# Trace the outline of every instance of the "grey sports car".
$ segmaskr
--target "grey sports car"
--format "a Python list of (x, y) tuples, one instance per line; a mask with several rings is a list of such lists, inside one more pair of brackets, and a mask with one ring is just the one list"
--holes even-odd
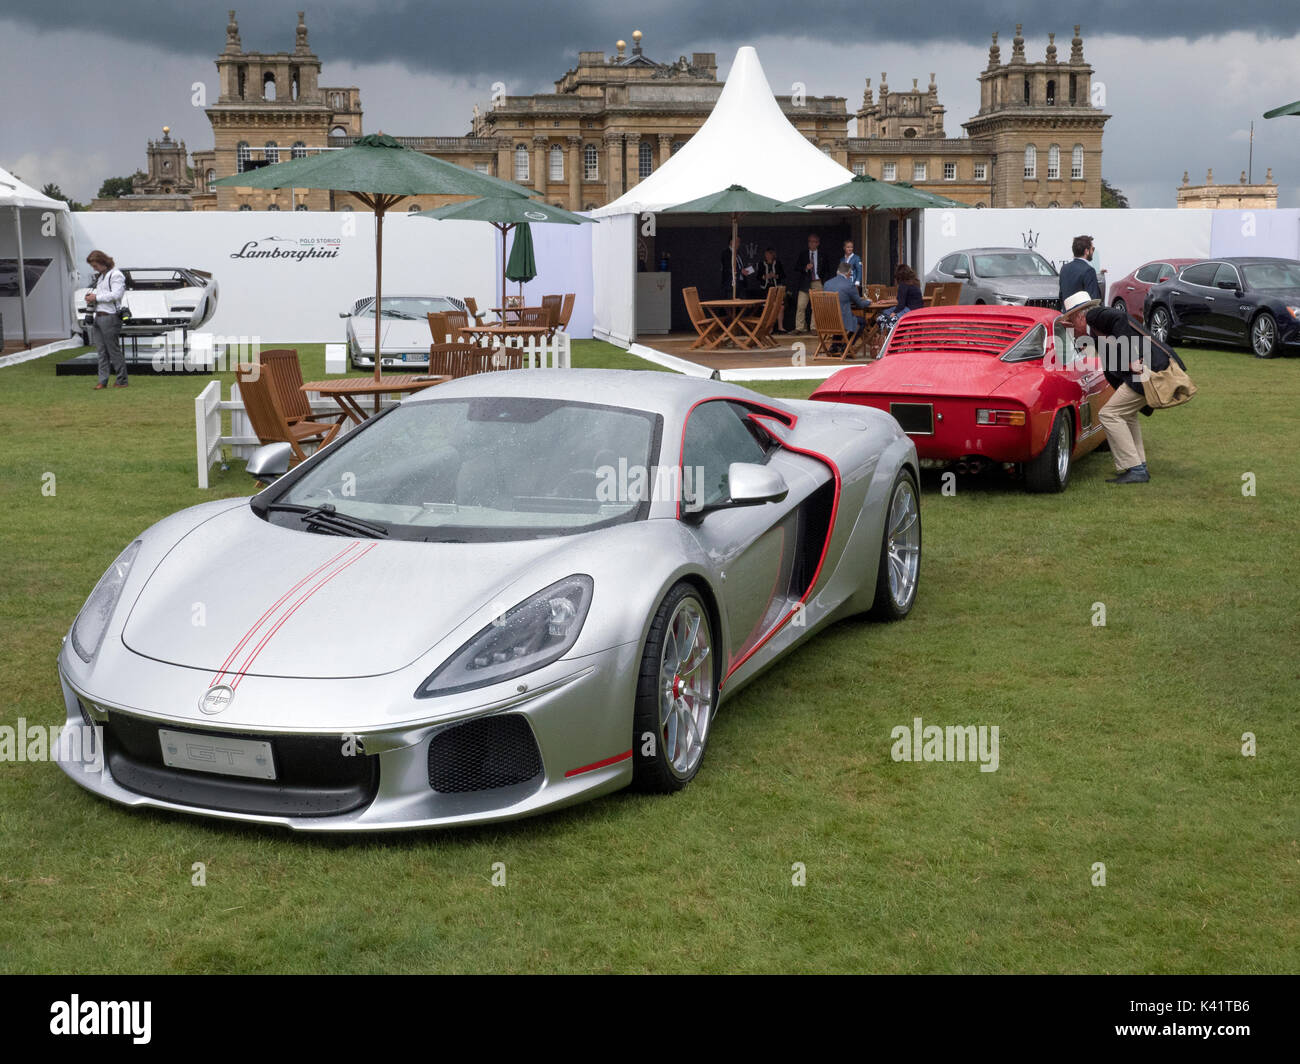
[(943, 257), (925, 277), (925, 283), (962, 282), (959, 304), (1027, 305), (1059, 309), (1059, 276), (1052, 264), (1035, 251), (1011, 247), (985, 247), (957, 251)]
[(717, 706), (818, 629), (859, 612), (895, 621), (911, 611), (919, 584), (921, 531), (915, 447), (891, 416), (873, 409), (770, 399), (740, 387), (659, 372), (526, 370), (466, 377), (428, 390), (375, 417), (289, 471), (285, 444), (260, 449), (248, 466), (271, 485), (250, 499), (217, 500), (176, 513), (143, 532), (112, 564), (73, 623), (58, 659), (69, 730), (102, 738), (103, 763), (63, 761), (64, 770), (81, 785), (116, 802), (319, 831), (408, 829), (517, 818), (631, 786), (665, 793), (685, 786), (699, 771)]

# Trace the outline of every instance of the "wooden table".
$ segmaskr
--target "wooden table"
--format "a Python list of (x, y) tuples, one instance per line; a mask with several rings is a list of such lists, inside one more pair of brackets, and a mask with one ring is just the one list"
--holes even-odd
[(522, 310), (527, 309), (541, 309), (540, 307), (534, 308), (529, 308), (519, 305), (520, 306), (498, 307), (489, 308), (494, 311), (502, 322), (506, 321), (507, 316), (511, 316), (517, 321)]
[(700, 306), (719, 323), (723, 330), (723, 338), (719, 340), (713, 349), (729, 341), (739, 348), (749, 348), (755, 346), (750, 337), (736, 333), (740, 320), (746, 312), (764, 306), (765, 299), (736, 298), (738, 299), (721, 299), (701, 301)]
[(371, 377), (349, 377), (303, 383), (301, 390), (306, 393), (316, 393), (333, 399), (353, 423), (360, 425), (367, 416), (358, 401), (359, 397), (373, 395), (375, 412), (379, 410), (379, 397), (384, 394), (409, 394), (451, 380), (450, 376), (434, 375), (400, 374), (382, 377), (378, 382)]
[(490, 325), (486, 326), (474, 326), (461, 331), (473, 336), (483, 335), (500, 338), (504, 343), (512, 338), (517, 339), (521, 345), (526, 338), (535, 337), (540, 339), (550, 332), (550, 328), (545, 326), (499, 325)]

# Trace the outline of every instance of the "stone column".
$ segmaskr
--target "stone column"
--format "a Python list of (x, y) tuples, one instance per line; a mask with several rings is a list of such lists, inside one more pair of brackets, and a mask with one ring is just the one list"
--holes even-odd
[(607, 188), (606, 203), (611, 202), (621, 196), (622, 146), (622, 134), (614, 132), (605, 132), (602, 137), (605, 148), (605, 180)]
[(625, 134), (626, 144), (624, 155), (626, 171), (623, 184), (624, 191), (633, 186), (641, 180), (639, 173), (639, 150), (641, 137), (639, 133), (631, 132)]
[(658, 154), (656, 166), (661, 167), (666, 163), (671, 156), (671, 149), (673, 138), (672, 134), (668, 133), (660, 133), (658, 136)]
[(582, 141), (581, 136), (570, 136), (566, 137), (567, 151), (569, 209), (573, 211), (579, 211), (583, 209), (582, 194), (582, 183), (584, 162), (582, 156)]
[(545, 197), (549, 175), (547, 153), (547, 136), (540, 134), (535, 134), (532, 139), (533, 145), (533, 165), (534, 169), (532, 186)]

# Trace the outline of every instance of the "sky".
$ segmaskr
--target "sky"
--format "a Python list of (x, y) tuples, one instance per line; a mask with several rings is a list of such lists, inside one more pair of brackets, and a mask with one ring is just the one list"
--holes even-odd
[[(583, 49), (614, 53), (616, 41), (641, 29), (645, 54), (661, 62), (708, 50), (717, 54), (722, 79), (739, 45), (754, 44), (775, 93), (784, 94), (801, 81), (812, 95), (846, 96), (850, 113), (860, 105), (865, 77), (900, 89), (935, 72), (949, 137), (978, 110), (978, 74), (986, 65), (991, 32), (998, 29), (1003, 61), (1009, 59), (1016, 20), (1023, 22), (1027, 59), (1043, 59), (1050, 30), (1062, 59), (1068, 56), (1074, 22), (1082, 23), (1084, 53), (1105, 93), (1103, 176), (1137, 207), (1173, 207), (1184, 169), (1198, 185), (1212, 167), (1217, 181), (1236, 181), (1248, 164), (1250, 121), (1255, 120), (1254, 178), (1272, 167), (1281, 206), (1300, 207), (1300, 117), (1262, 120), (1263, 111), (1300, 98), (1300, 34), (1290, 5), (1241, 0), (1231, 5), (1096, 0), (1089, 4), (978, 2), (868, 5), (830, 0), (802, 7), (787, 0), (702, 5), (696, 0), (663, 0), (651, 5), (613, 0), (553, 3), (495, 0), (491, 7), (410, 0), (264, 0), (237, 13), (245, 50), (292, 51), (298, 9), (305, 9), (312, 50), (323, 60), (322, 85), (360, 87), (365, 129), (401, 135), (464, 135), (475, 103), (485, 108), (496, 81), (513, 95), (550, 90)], [(38, 188), (51, 181), (82, 202), (92, 199), (103, 179), (144, 168), (146, 141), (168, 124), (191, 151), (212, 147), (212, 132), (194, 88), (201, 83), (210, 102), (217, 98), (215, 58), (224, 45), (228, 5), (188, 0), (116, 0), (110, 5), (82, 0), (0, 0), (0, 164)]]

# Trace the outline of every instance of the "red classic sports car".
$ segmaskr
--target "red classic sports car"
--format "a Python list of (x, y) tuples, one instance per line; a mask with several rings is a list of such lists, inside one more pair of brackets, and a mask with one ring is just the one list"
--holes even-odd
[(992, 306), (950, 306), (914, 310), (900, 319), (877, 360), (837, 372), (814, 391), (813, 400), (871, 406), (890, 412), (915, 444), (924, 466), (954, 466), (965, 473), (996, 463), (1023, 472), (1026, 487), (1032, 492), (1060, 492), (1067, 486), (1072, 463), (1106, 440), (1097, 415), (1112, 393), (1094, 351), (1077, 352), (1071, 330), (1057, 322), (1055, 310), (1032, 307)]

